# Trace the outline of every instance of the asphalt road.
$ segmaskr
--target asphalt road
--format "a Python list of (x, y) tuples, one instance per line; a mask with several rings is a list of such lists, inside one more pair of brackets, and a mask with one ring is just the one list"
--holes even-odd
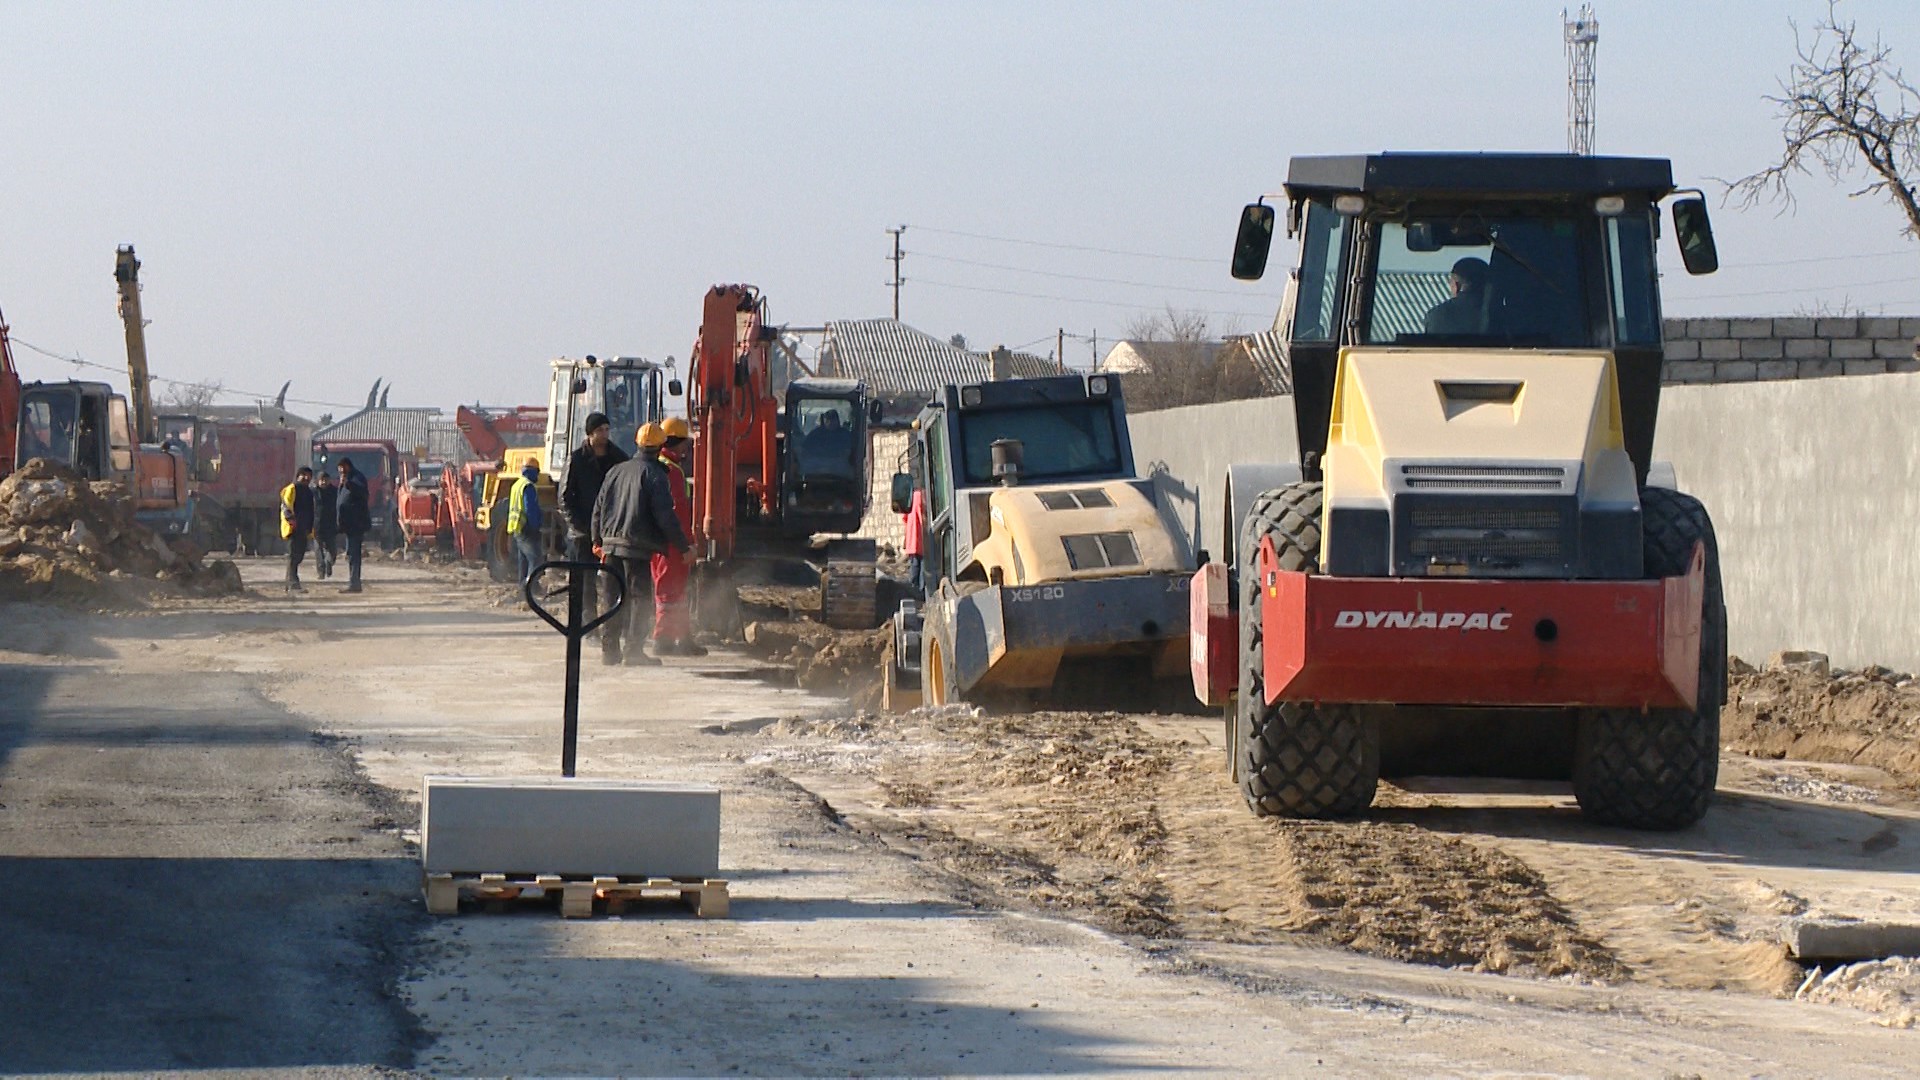
[(258, 693), (252, 676), (203, 672), (111, 677), (84, 661), (68, 666), (0, 665), (0, 972), (0, 1072), (87, 1072), (197, 1069), (373, 1071), (410, 1065), (420, 1039), (412, 1018), (392, 993), (410, 941), (426, 919), (417, 902), (417, 867), (384, 816), (389, 798), (364, 781), (341, 746), (315, 736)]

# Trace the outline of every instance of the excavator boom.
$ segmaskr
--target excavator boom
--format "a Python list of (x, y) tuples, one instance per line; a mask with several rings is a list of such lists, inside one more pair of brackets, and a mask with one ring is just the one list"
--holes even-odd
[(140, 264), (131, 245), (118, 247), (116, 260), (115, 277), (119, 294), (119, 312), (124, 325), (128, 358), (129, 394), (136, 443), (158, 443), (159, 432), (151, 398), (138, 273)]

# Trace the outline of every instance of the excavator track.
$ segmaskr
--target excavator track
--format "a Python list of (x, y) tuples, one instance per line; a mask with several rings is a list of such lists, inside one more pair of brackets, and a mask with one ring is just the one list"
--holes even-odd
[(878, 625), (878, 583), (873, 562), (836, 561), (829, 563), (821, 575), (821, 619), (826, 625), (838, 629), (858, 630), (871, 629)]

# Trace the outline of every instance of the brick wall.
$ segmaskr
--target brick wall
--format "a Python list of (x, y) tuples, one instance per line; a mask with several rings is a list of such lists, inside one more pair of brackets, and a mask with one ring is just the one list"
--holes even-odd
[(1665, 324), (1665, 382), (1671, 384), (1738, 382), (1919, 371), (1920, 317), (1793, 317), (1695, 318), (1668, 319)]

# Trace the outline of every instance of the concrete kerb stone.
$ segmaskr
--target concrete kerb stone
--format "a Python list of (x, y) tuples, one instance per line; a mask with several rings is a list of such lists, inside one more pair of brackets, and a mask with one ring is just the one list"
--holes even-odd
[(1786, 927), (1782, 938), (1796, 960), (1822, 962), (1873, 960), (1895, 956), (1920, 957), (1920, 925), (1844, 919), (1802, 918), (1791, 920)]

